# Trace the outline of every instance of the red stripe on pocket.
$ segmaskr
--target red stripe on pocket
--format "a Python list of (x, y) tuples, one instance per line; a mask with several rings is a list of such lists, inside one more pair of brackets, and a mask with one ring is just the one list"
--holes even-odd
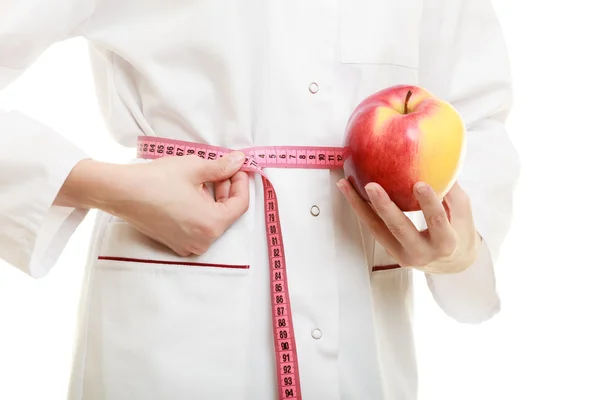
[(174, 261), (143, 259), (121, 257), (99, 256), (98, 259), (101, 260), (114, 261), (129, 262), (144, 263), (155, 264), (172, 265), (176, 265), (198, 267), (214, 267), (218, 268), (241, 269), (248, 269), (250, 265), (235, 265), (225, 264), (203, 263), (194, 262)]
[(396, 269), (401, 268), (401, 266), (397, 264), (393, 265), (387, 265), (373, 266), (372, 270), (373, 272), (380, 271)]

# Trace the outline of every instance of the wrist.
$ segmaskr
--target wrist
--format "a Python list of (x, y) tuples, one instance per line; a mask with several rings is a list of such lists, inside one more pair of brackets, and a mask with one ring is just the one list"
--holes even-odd
[(476, 232), (473, 239), (466, 243), (462, 243), (455, 253), (449, 258), (436, 261), (425, 267), (416, 268), (426, 273), (433, 274), (451, 274), (462, 273), (476, 263), (482, 244), (482, 239), (478, 232)]
[(124, 172), (127, 167), (126, 165), (106, 163), (88, 159), (83, 159), (74, 166), (61, 188), (53, 205), (68, 207), (90, 209), (99, 209), (111, 213), (117, 202), (126, 192), (127, 184), (125, 181), (127, 176)]
[(475, 232), (474, 238), (469, 242), (465, 244), (462, 250), (453, 261), (453, 270), (457, 272), (462, 272), (469, 268), (476, 262), (479, 251), (481, 244), (482, 239), (478, 232)]

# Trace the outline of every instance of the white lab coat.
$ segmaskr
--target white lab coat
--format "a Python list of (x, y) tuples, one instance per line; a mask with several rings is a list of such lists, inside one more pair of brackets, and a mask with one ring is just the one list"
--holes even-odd
[[(3, 0), (0, 4), (0, 89), (13, 81), (52, 43), (77, 36), (89, 40), (99, 103), (111, 134), (122, 145), (134, 147), (137, 135), (161, 136), (234, 148), (268, 145), (342, 146), (346, 119), (361, 99), (379, 89), (400, 83), (421, 85), (457, 106), (468, 127), (468, 153), (460, 181), (472, 198), (476, 225), (485, 242), (476, 264), (461, 274), (426, 276), (435, 301), (453, 319), (474, 324), (494, 316), (500, 305), (495, 289), (494, 266), (510, 222), (513, 190), (520, 164), (503, 127), (511, 97), (509, 70), (501, 31), (489, 0), (354, 0), (293, 2), (193, 0)], [(261, 182), (258, 176), (251, 181), (251, 203), (248, 212), (203, 255), (190, 259), (210, 264), (250, 265), (249, 270), (97, 260), (99, 255), (156, 260), (180, 260), (174, 253), (142, 236), (128, 224), (100, 212), (93, 238), (81, 306), (78, 341), (69, 398), (91, 400), (276, 399), (276, 393)], [(342, 171), (267, 169), (279, 197), (303, 395), (305, 399), (416, 400), (417, 376), (412, 331), (412, 275), (411, 269), (372, 270), (372, 266), (395, 263), (359, 223), (335, 185)], [(0, 257), (34, 278), (45, 276), (87, 211), (50, 206), (71, 168), (87, 155), (55, 131), (18, 112), (0, 113)], [(317, 217), (309, 212), (314, 204), (321, 210)], [(414, 222), (424, 226), (418, 212)]]

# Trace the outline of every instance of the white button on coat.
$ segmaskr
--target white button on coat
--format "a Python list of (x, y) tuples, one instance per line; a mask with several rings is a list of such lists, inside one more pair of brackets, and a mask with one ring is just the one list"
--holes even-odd
[[(0, 90), (16, 80), (52, 43), (77, 36), (88, 42), (100, 109), (114, 141), (133, 148), (139, 135), (158, 136), (235, 148), (271, 145), (342, 146), (346, 119), (361, 100), (380, 89), (400, 83), (420, 85), (457, 106), (468, 127), (467, 155), (459, 180), (471, 198), (476, 227), (484, 240), (478, 260), (462, 274), (426, 276), (434, 299), (445, 313), (460, 322), (484, 322), (499, 309), (493, 268), (510, 222), (519, 161), (503, 125), (511, 99), (510, 72), (500, 28), (495, 18), (491, 0), (392, 0), (327, 2), (307, 0), (302, 3), (231, 0), (225, 8), (220, 0), (187, 1), (107, 0), (4, 0), (0, 20)], [(126, 223), (99, 212), (88, 264), (70, 266), (71, 270), (86, 269), (75, 357), (68, 399), (272, 399), (278, 385), (274, 371), (269, 278), (266, 236), (256, 232), (265, 221), (261, 181), (252, 179), (249, 210), (202, 255), (184, 259), (203, 266), (181, 267), (160, 263), (183, 260)], [(298, 338), (297, 347), (303, 398), (331, 400), (347, 399), (410, 400), (417, 399), (416, 364), (412, 339), (411, 274), (422, 274), (409, 268), (369, 272), (373, 265), (397, 264), (361, 224), (335, 184), (344, 171), (269, 169), (269, 174), (280, 204), (295, 334), (312, 331), (316, 320), (329, 337), (324, 348)], [(0, 113), (0, 258), (29, 275), (40, 278), (47, 274), (88, 211), (56, 207), (51, 204), (75, 163), (89, 156), (51, 127), (19, 112)], [(318, 218), (319, 228), (307, 231), (306, 203), (334, 211)], [(320, 84), (305, 84), (308, 75), (331, 89), (314, 96)], [(455, 370), (453, 378), (468, 386), (469, 378)], [(419, 228), (425, 228), (423, 219), (413, 219)]]
[(310, 210), (311, 214), (314, 216), (318, 216), (320, 214), (320, 210), (318, 206), (314, 205), (313, 205)]
[(314, 329), (311, 333), (311, 334), (313, 338), (318, 340), (319, 339), (322, 337), (322, 333), (320, 329)]

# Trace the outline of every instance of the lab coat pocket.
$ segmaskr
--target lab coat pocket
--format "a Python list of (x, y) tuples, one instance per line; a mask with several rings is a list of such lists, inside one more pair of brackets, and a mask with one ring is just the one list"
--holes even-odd
[(108, 225), (93, 275), (89, 310), (84, 399), (98, 399), (125, 400), (142, 399), (243, 398), (245, 358), (248, 325), (246, 308), (249, 285), (250, 252), (247, 236), (252, 230), (249, 222), (238, 221), (201, 256), (180, 257), (165, 247), (144, 236), (126, 222), (112, 222)]
[(412, 68), (417, 68), (419, 64), (419, 53), (420, 23), (422, 7), (422, 0), (340, 0), (340, 54), (342, 63), (371, 64), (386, 64), (397, 65)]

